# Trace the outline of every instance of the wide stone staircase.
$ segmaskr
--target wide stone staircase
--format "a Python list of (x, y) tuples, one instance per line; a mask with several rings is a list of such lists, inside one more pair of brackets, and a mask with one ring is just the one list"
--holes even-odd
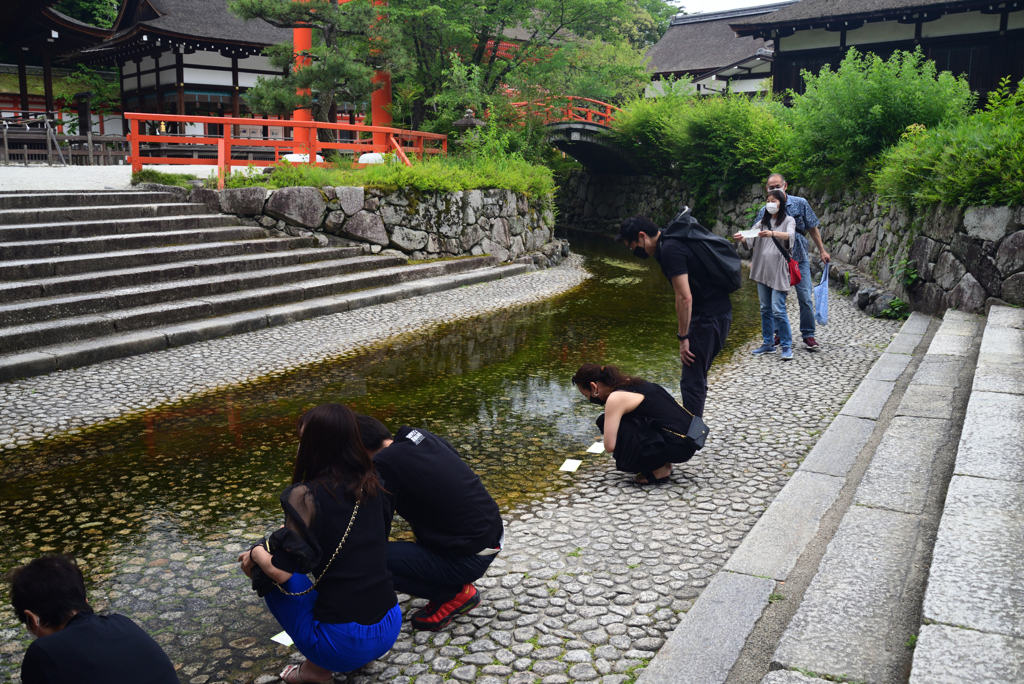
[(825, 682), (898, 683), (1024, 682), (1024, 400), (1024, 310), (994, 305), (987, 318), (948, 310), (941, 321), (913, 313), (794, 474), (639, 679), (639, 684), (812, 684)]
[(315, 237), (274, 237), (264, 228), (243, 225), (233, 216), (211, 213), (205, 204), (183, 203), (174, 193), (113, 191), (105, 192), (0, 192), (0, 381), (46, 373), (395, 300), (522, 273), (533, 267), (520, 263), (502, 266), (491, 256), (412, 264), (399, 255), (371, 255), (361, 246), (322, 246)]

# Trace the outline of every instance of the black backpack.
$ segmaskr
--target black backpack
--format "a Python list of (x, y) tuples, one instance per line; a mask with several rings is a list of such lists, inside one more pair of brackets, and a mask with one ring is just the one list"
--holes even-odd
[(689, 207), (684, 206), (680, 213), (673, 219), (661, 233), (661, 239), (676, 239), (685, 241), (707, 268), (714, 285), (728, 293), (736, 292), (742, 285), (741, 260), (731, 243), (724, 238), (714, 234), (702, 226), (692, 215)]

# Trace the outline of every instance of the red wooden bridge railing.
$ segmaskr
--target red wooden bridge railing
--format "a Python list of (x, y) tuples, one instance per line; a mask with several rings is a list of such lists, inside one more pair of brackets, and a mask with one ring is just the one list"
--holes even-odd
[[(447, 153), (447, 135), (407, 130), (381, 126), (292, 120), (268, 120), (234, 117), (218, 117), (140, 113), (124, 113), (124, 117), (129, 120), (131, 132), (128, 136), (131, 148), (129, 160), (133, 171), (141, 171), (143, 164), (192, 165), (209, 165), (213, 160), (174, 156), (142, 156), (142, 143), (155, 143), (163, 145), (165, 153), (172, 151), (190, 152), (189, 146), (198, 145), (216, 146), (220, 183), (230, 174), (232, 166), (270, 166), (281, 160), (282, 152), (308, 155), (307, 162), (323, 166), (328, 164), (315, 161), (319, 152), (326, 150), (350, 150), (357, 161), (361, 154), (394, 152), (405, 165), (411, 165), (408, 157), (411, 153), (421, 160), (424, 155)], [(261, 124), (276, 128), (289, 128), (294, 129), (304, 129), (311, 132), (304, 139), (232, 138), (233, 126), (252, 126)], [(222, 126), (223, 132), (219, 137), (207, 134), (151, 133), (140, 133), (140, 122), (196, 124), (213, 124)], [(232, 146), (273, 148), (274, 159), (254, 160), (232, 159)], [(321, 142), (315, 132), (320, 130), (355, 132), (354, 139), (334, 142)], [(374, 144), (373, 133), (383, 134), (385, 144)]]
[(614, 119), (616, 114), (622, 110), (616, 106), (593, 99), (573, 96), (557, 96), (538, 100), (512, 103), (520, 111), (543, 115), (545, 124), (575, 121), (598, 124), (604, 126), (609, 126)]

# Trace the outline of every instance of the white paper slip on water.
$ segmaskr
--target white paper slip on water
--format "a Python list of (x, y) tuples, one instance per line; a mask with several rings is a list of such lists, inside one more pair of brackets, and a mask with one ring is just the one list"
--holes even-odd
[(271, 637), (271, 640), (278, 643), (286, 646), (290, 646), (294, 644), (292, 638), (284, 631), (283, 631)]
[(582, 463), (582, 460), (566, 459), (562, 465), (559, 470), (569, 472), (575, 472), (579, 467)]
[(761, 232), (761, 228), (756, 228), (744, 231), (739, 231), (739, 235), (745, 239), (750, 239), (758, 237), (759, 232)]
[(592, 446), (587, 449), (587, 453), (599, 454), (604, 452), (603, 442), (595, 442)]

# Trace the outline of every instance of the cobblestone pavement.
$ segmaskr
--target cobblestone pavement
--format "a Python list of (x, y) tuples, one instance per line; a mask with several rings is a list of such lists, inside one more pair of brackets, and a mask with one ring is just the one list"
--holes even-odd
[[(670, 484), (654, 488), (638, 488), (613, 467), (610, 457), (601, 456), (582, 470), (573, 488), (510, 512), (506, 547), (477, 587), (484, 589), (482, 606), (440, 634), (404, 632), (389, 655), (338, 681), (437, 684), (450, 681), (483, 684), (560, 684), (593, 681), (616, 684), (633, 681), (659, 649), (680, 618), (742, 540), (887, 345), (901, 323), (868, 318), (846, 299), (833, 299), (829, 325), (819, 331), (822, 352), (796, 351), (794, 361), (782, 362), (777, 355), (753, 358), (748, 345), (714, 376), (705, 418), (712, 430), (705, 448), (690, 462), (677, 467)], [(791, 297), (790, 318), (797, 321), (796, 299)], [(405, 610), (424, 604), (414, 599)]]
[(323, 359), (351, 355), (395, 335), (540, 301), (571, 289), (589, 277), (580, 257), (573, 254), (562, 266), (495, 281), (337, 314), (157, 352), (0, 384), (0, 448), (10, 448), (171, 402), (212, 389), (288, 371)]

